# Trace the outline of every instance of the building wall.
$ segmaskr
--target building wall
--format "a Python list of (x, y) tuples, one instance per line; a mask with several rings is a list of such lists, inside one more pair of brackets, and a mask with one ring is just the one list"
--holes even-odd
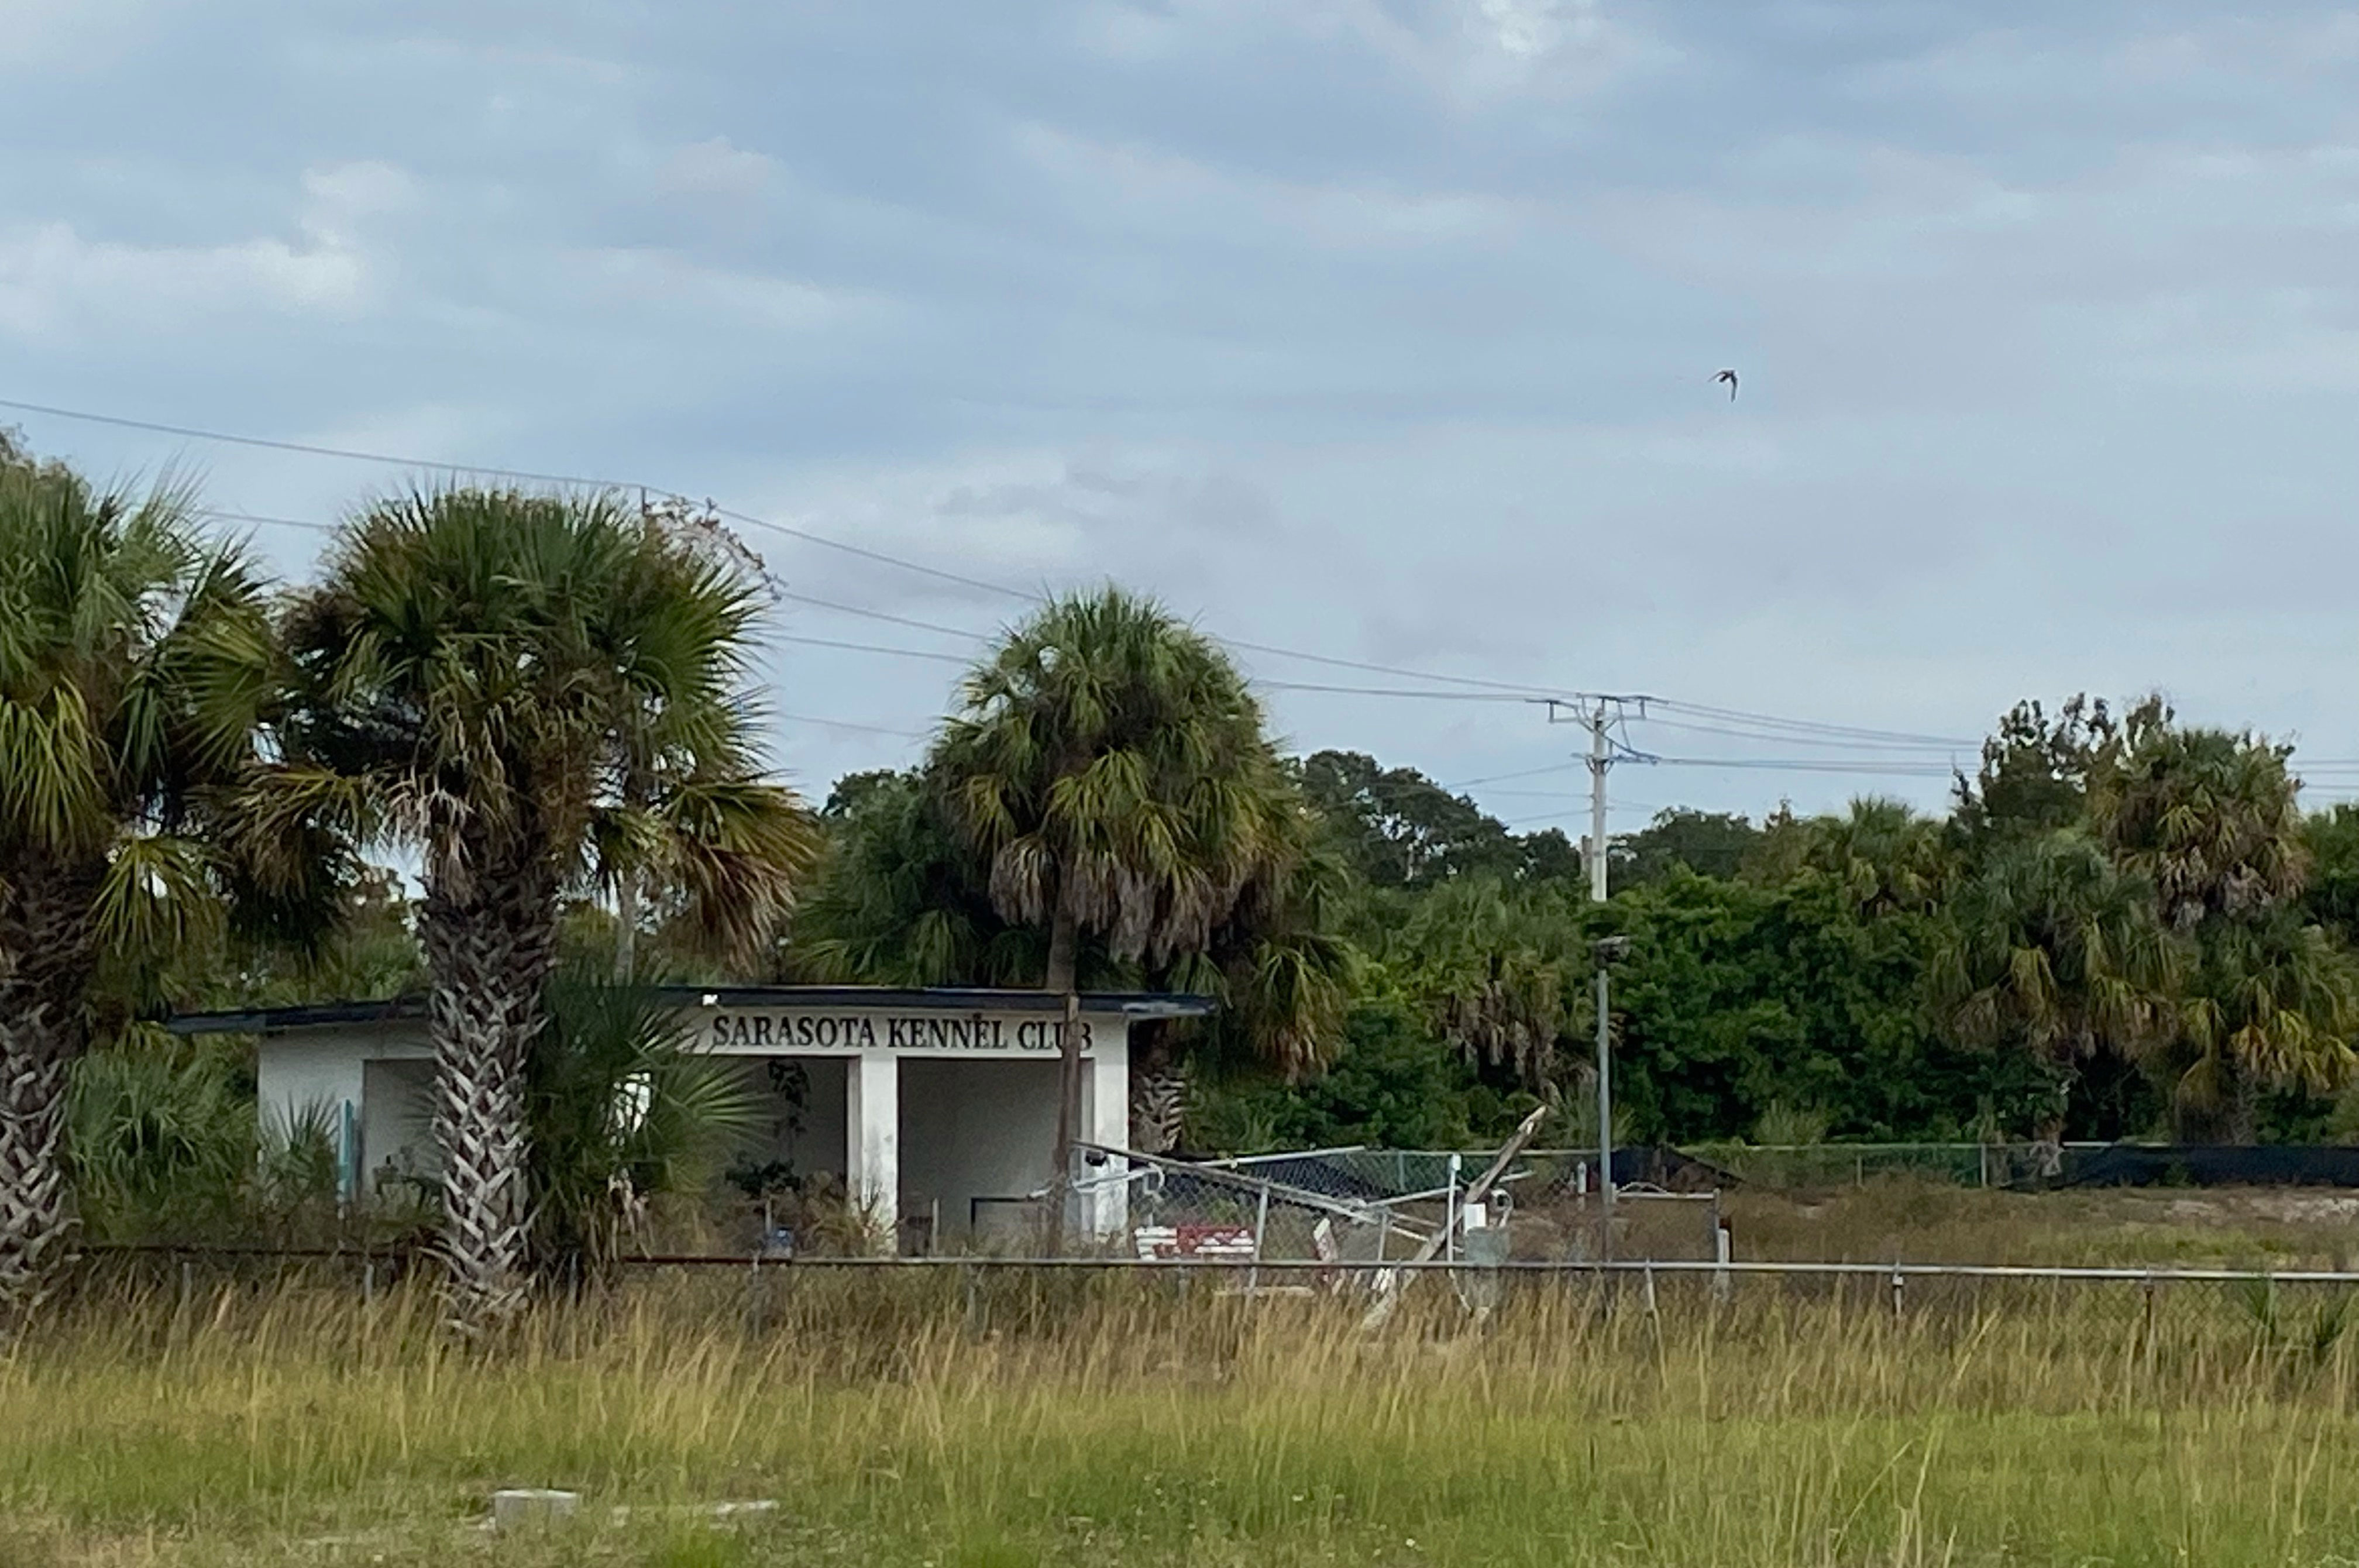
[(394, 1195), (385, 1190), (402, 1180), (432, 1181), (441, 1169), (432, 1127), (433, 1063), (425, 1059), (379, 1059), (364, 1061), (363, 1074), (364, 1094), (361, 1155), (363, 1192), (371, 1195)]
[(973, 1199), (1024, 1197), (1045, 1187), (1053, 1172), (1058, 1066), (1054, 1062), (908, 1059), (900, 1064), (900, 1208), (906, 1217), (939, 1213), (940, 1236), (962, 1239), (969, 1235)]
[[(753, 1164), (783, 1163), (799, 1178), (822, 1172), (841, 1175), (846, 1168), (846, 1077), (851, 1062), (840, 1058), (747, 1058), (742, 1062), (747, 1083), (764, 1104), (764, 1120), (745, 1155)], [(794, 1090), (800, 1089), (800, 1105), (795, 1104)]]
[[(1049, 1181), (1056, 1123), (1057, 1061), (1036, 1044), (1022, 1051), (876, 1050), (815, 1054), (729, 1051), (770, 1110), (749, 1157), (756, 1164), (778, 1161), (798, 1176), (842, 1174), (888, 1219), (939, 1214), (941, 1240), (967, 1239), (974, 1198), (1024, 1198)], [(319, 1111), (335, 1127), (347, 1102), (356, 1114), (360, 1191), (374, 1193), (386, 1178), (431, 1179), (440, 1163), (432, 1135), (432, 1065), (426, 1024), (413, 1019), (310, 1028), (264, 1038), (257, 1051), (257, 1095), (266, 1127)], [(1126, 1141), (1127, 1022), (1118, 1014), (1093, 1014), (1078, 1138), (1117, 1146)], [(1101, 1233), (1120, 1225), (1120, 1194), (1110, 1192), (1075, 1216)]]

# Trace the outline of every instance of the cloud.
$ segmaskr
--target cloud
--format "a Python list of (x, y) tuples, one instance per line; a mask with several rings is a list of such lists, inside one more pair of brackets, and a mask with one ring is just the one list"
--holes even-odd
[[(2359, 23), (2322, 0), (2233, 13), (2191, 0), (1964, 9), (1898, 0), (1705, 7), (1642, 0), (1013, 0), (1003, 5), (574, 7), (433, 0), (391, 11), (41, 0), (0, 45), (0, 321), (14, 395), (140, 415), (676, 487), (962, 576), (1032, 590), (1119, 577), (1251, 641), (1491, 679), (1644, 690), (1859, 724), (1970, 734), (2023, 693), (2172, 686), (2188, 710), (2359, 753), (2335, 683), (2359, 415)], [(1562, 738), (1513, 706), (1273, 691), (1289, 732), (1464, 776), (1559, 755)], [(936, 662), (782, 644), (770, 665), (780, 709), (907, 729), (939, 709), (954, 670)], [(813, 595), (980, 633), (1022, 603), (749, 528), (780, 573)], [(310, 517), (387, 477), (377, 470), (246, 452), (211, 463), (223, 505)], [(781, 748), (807, 778), (907, 752), (893, 739), (783, 728)], [(103, 469), (147, 466), (180, 449), (51, 423), (30, 433)], [(962, 649), (931, 633), (798, 606), (784, 625), (820, 638)], [(1737, 774), (1648, 783), (1649, 795), (1758, 809), (1781, 782)], [(1334, 670), (1255, 654), (1266, 678), (1349, 686)], [(1839, 798), (1844, 779), (1791, 780), (1804, 803)], [(1745, 376), (1734, 405), (1710, 380), (1725, 365)]]
[(70, 336), (94, 332), (211, 331), (222, 318), (256, 312), (344, 313), (361, 306), (369, 276), (362, 257), (332, 239), (314, 238), (301, 244), (264, 237), (212, 246), (146, 246), (88, 239), (62, 222), (0, 235), (0, 331), (25, 336)]

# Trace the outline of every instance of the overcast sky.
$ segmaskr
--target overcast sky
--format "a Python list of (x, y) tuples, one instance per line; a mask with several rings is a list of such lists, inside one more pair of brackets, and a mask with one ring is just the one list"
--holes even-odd
[[(242, 0), (0, 0), (0, 397), (299, 441), (646, 483), (1019, 590), (1121, 580), (1229, 637), (1344, 659), (1552, 689), (1620, 690), (1854, 726), (1973, 737), (2018, 695), (2165, 689), (2189, 717), (2278, 733), (2318, 758), (2359, 758), (2352, 592), (2359, 564), (2359, 10), (2282, 0), (2258, 19), (2228, 4), (1293, 0), (261, 4)], [(946, 704), (952, 663), (778, 642), (770, 668), (780, 766), (816, 795), (841, 771), (912, 759), (921, 733)], [(1270, 709), (1293, 746), (1357, 747), (1453, 782), (1559, 762), (1579, 739), (1527, 705), (1271, 690)], [(219, 508), (321, 523), (403, 472), (1, 412), (37, 445), (107, 473), (195, 469)], [(1020, 602), (747, 529), (792, 592), (949, 627), (993, 630)], [(1938, 779), (1632, 766), (1615, 771), (1618, 831), (1666, 803), (1817, 809), (1875, 789), (1938, 802)], [(787, 603), (778, 632), (957, 656), (959, 637)], [(1632, 743), (1681, 757), (1860, 756), (1646, 725)], [(1577, 814), (1571, 770), (1474, 791), (1516, 822)], [(1397, 688), (1410, 681), (1250, 653), (1265, 681)], [(319, 535), (272, 524), (255, 537), (282, 573), (305, 573)]]

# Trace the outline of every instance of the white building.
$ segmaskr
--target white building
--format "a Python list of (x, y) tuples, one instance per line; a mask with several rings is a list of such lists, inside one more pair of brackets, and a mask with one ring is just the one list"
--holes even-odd
[[(684, 1034), (702, 1051), (747, 1061), (750, 1083), (770, 1099), (770, 1136), (751, 1158), (781, 1162), (799, 1174), (838, 1173), (857, 1202), (889, 1225), (915, 1216), (945, 1240), (987, 1232), (992, 1216), (1045, 1189), (1053, 1168), (1060, 997), (1035, 991), (774, 986), (721, 987), (666, 986), (658, 993), (679, 1009)], [(175, 1032), (255, 1034), (260, 1115), (283, 1122), (325, 1115), (335, 1134), (348, 1192), (386, 1169), (429, 1171), (437, 1161), (430, 1131), (431, 1049), (421, 999), (193, 1015), (173, 1021)], [(1139, 1020), (1205, 1016), (1213, 1004), (1194, 996), (1086, 994), (1081, 999), (1083, 1085), (1079, 1139), (1119, 1148), (1127, 1143), (1129, 1028)], [(1100, 1235), (1123, 1225), (1121, 1184), (1110, 1183), (1087, 1203), (1081, 1219)]]

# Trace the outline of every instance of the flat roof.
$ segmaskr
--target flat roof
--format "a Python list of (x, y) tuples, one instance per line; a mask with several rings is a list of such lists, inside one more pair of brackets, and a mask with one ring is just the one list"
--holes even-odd
[[(661, 985), (649, 987), (662, 1000), (677, 1007), (793, 1007), (849, 1009), (1008, 1012), (1049, 1010), (1057, 1006), (1058, 995), (1038, 990), (995, 988), (904, 988), (856, 986)], [(165, 1022), (174, 1034), (268, 1033), (346, 1024), (423, 1019), (426, 1015), (426, 996), (419, 994), (376, 1001), (335, 1001), (277, 1007), (176, 1015)], [(1218, 1010), (1215, 998), (1201, 995), (1087, 992), (1080, 997), (1082, 1011), (1142, 1019), (1205, 1017)]]

